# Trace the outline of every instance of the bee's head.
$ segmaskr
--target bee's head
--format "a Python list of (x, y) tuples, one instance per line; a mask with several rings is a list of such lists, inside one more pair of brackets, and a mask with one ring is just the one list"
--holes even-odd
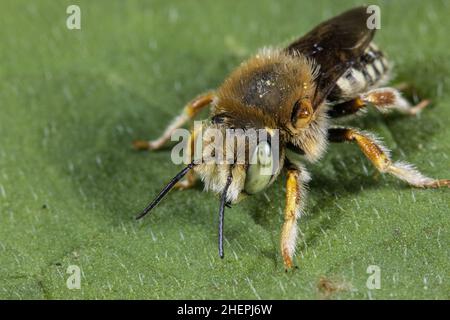
[[(202, 127), (201, 136), (197, 134), (194, 150), (194, 158), (197, 159), (194, 169), (202, 179), (205, 185), (205, 189), (221, 194), (227, 186), (227, 180), (230, 175), (232, 180), (226, 194), (227, 202), (232, 203), (239, 201), (243, 196), (257, 193), (267, 187), (276, 179), (283, 165), (284, 153), (284, 143), (280, 136), (279, 130), (268, 128), (234, 128), (224, 124), (213, 122)], [(201, 160), (198, 159), (201, 153)]]

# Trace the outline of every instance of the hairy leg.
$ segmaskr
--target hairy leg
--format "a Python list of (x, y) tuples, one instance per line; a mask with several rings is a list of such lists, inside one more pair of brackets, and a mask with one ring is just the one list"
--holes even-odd
[(172, 134), (175, 130), (181, 127), (189, 120), (193, 119), (202, 109), (210, 104), (214, 100), (215, 96), (214, 92), (210, 92), (199, 96), (190, 102), (184, 107), (183, 112), (172, 121), (161, 136), (154, 140), (149, 141), (141, 140), (137, 140), (133, 142), (134, 148), (138, 150), (156, 150), (160, 148), (168, 141), (169, 141)]
[[(198, 177), (194, 170), (190, 170), (182, 180), (178, 182), (177, 183), (174, 187), (175, 188), (179, 190), (189, 189), (190, 188), (194, 187), (198, 179)], [(196, 139), (197, 137), (202, 128), (200, 127), (196, 130), (192, 130), (190, 135), (189, 138), (186, 153), (186, 159), (187, 163), (191, 163), (194, 158), (195, 152), (194, 154)]]
[(286, 200), (284, 218), (284, 222), (281, 235), (281, 251), (286, 271), (294, 267), (292, 259), (295, 253), (297, 234), (297, 219), (302, 215), (306, 194), (305, 184), (310, 180), (309, 175), (303, 167), (292, 167), (287, 170), (286, 191)]
[(369, 105), (373, 105), (377, 109), (382, 112), (389, 112), (393, 110), (406, 114), (415, 115), (430, 104), (430, 100), (423, 100), (413, 107), (407, 100), (402, 97), (400, 92), (396, 89), (387, 87), (383, 88), (374, 89), (362, 94), (351, 100), (341, 103), (335, 105), (329, 110), (328, 114), (333, 118), (335, 118), (353, 114), (365, 108)]
[(381, 173), (389, 173), (415, 187), (427, 188), (450, 187), (450, 180), (446, 179), (434, 179), (425, 176), (421, 173), (412, 165), (405, 162), (393, 162), (390, 157), (390, 151), (380, 143), (376, 137), (371, 134), (366, 132), (362, 132), (352, 128), (331, 128), (328, 132), (329, 140), (332, 142), (344, 142), (348, 141), (357, 143), (360, 148), (366, 156), (375, 166)]

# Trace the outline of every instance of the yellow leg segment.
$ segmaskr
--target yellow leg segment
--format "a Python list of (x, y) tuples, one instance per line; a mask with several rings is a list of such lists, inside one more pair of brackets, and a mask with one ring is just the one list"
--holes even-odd
[(297, 235), (297, 220), (301, 213), (303, 205), (305, 193), (303, 186), (302, 175), (298, 169), (294, 168), (290, 168), (287, 172), (286, 191), (286, 201), (284, 217), (284, 222), (281, 235), (281, 251), (286, 271), (294, 267), (292, 259), (294, 255), (295, 251)]

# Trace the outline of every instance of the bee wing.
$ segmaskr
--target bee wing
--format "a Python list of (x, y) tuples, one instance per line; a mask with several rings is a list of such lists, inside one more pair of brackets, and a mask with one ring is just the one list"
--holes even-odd
[(367, 12), (367, 7), (357, 7), (332, 18), (320, 24), (304, 36), (291, 44), (286, 49), (290, 54), (300, 53), (314, 60), (320, 67), (317, 83), (316, 93), (313, 99), (313, 107), (316, 108), (328, 95), (334, 87), (337, 81), (357, 60), (362, 54), (373, 38), (375, 30), (367, 28), (367, 21), (370, 15)]

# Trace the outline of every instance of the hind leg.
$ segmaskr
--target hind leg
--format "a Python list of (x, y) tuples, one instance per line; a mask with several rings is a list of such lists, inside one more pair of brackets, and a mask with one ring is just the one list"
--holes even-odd
[(170, 140), (172, 133), (177, 129), (181, 127), (188, 121), (192, 119), (205, 107), (211, 104), (211, 103), (215, 98), (215, 94), (211, 92), (202, 95), (196, 98), (187, 104), (180, 115), (175, 118), (160, 137), (154, 140), (149, 141), (143, 140), (137, 140), (133, 142), (134, 148), (138, 150), (156, 150), (161, 148), (166, 142)]
[(336, 118), (356, 113), (370, 105), (374, 106), (378, 110), (382, 112), (389, 112), (394, 110), (404, 114), (415, 115), (430, 104), (430, 100), (423, 100), (416, 105), (412, 106), (407, 100), (402, 97), (400, 92), (394, 88), (386, 87), (384, 88), (377, 88), (361, 94), (351, 100), (341, 103), (335, 105), (328, 111), (329, 117)]

